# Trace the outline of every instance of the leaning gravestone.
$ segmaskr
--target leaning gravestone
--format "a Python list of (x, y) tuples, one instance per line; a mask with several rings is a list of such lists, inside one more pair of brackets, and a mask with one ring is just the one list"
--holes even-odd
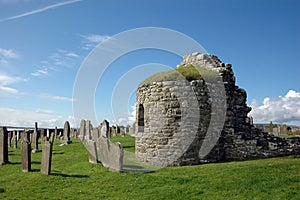
[(86, 140), (86, 147), (88, 151), (89, 158), (89, 162), (92, 163), (97, 163), (98, 161), (98, 156), (97, 151), (96, 142), (92, 140), (88, 140), (87, 142)]
[(42, 154), (41, 167), (40, 172), (43, 174), (49, 175), (51, 171), (52, 152), (52, 149), (55, 135), (52, 131), (50, 138), (46, 137), (43, 137), (42, 140)]
[(110, 171), (114, 172), (118, 172), (122, 171), (123, 167), (123, 150), (122, 145), (118, 142), (114, 143), (110, 143), (108, 139), (109, 138), (99, 137), (100, 151), (101, 162), (104, 167), (108, 167)]
[(69, 144), (71, 143), (70, 136), (70, 125), (68, 121), (67, 120), (64, 124), (63, 135), (63, 144)]
[(30, 137), (30, 133), (25, 130), (24, 130), (21, 136), (21, 141), (22, 145), (21, 149), (22, 155), (22, 171), (25, 172), (31, 171), (31, 144), (29, 139)]
[(38, 124), (36, 121), (35, 124), (34, 131), (32, 135), (32, 139), (31, 142), (33, 143), (33, 147), (32, 151), (33, 153), (41, 151), (38, 149), (38, 138), (39, 140), (38, 135)]
[(3, 165), (9, 163), (8, 158), (8, 135), (6, 127), (1, 127), (0, 130), (0, 165)]

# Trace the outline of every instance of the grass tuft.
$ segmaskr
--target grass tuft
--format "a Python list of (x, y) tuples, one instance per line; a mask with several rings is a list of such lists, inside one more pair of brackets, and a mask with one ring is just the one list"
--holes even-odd
[(219, 76), (220, 75), (216, 72), (205, 68), (200, 67), (188, 66), (187, 67), (183, 67), (177, 68), (173, 70), (168, 71), (159, 73), (152, 76), (143, 81), (140, 85), (148, 84), (154, 82), (172, 81), (185, 80), (189, 81), (196, 80), (207, 80), (212, 81), (216, 80)]

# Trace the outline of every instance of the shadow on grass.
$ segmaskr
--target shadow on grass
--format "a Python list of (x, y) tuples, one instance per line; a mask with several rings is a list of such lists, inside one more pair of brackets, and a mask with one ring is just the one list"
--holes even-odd
[(64, 152), (52, 152), (52, 154), (64, 154)]
[(72, 175), (59, 173), (50, 173), (50, 175), (57, 176), (65, 177), (78, 178), (89, 178), (89, 176), (87, 175), (73, 174)]
[(7, 164), (15, 165), (19, 165), (23, 163), (21, 162), (11, 162), (11, 161)]
[(145, 169), (144, 167), (136, 165), (123, 165), (123, 172), (127, 172), (138, 173), (154, 173), (154, 170)]

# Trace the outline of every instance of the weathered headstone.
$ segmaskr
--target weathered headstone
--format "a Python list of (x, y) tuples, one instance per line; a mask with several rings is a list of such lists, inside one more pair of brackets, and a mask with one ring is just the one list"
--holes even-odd
[(21, 137), (21, 135), (20, 137), (21, 131), (17, 131), (17, 141), (19, 141)]
[(135, 123), (135, 121), (132, 125), (132, 127), (130, 127), (129, 133), (131, 136), (135, 136), (135, 125), (136, 127)]
[(106, 120), (104, 120), (101, 125), (101, 127), (100, 136), (103, 137), (108, 138), (109, 128), (109, 122)]
[(7, 133), (8, 135), (8, 139), (7, 137), (8, 141), (8, 147), (11, 147), (12, 145), (11, 141), (12, 143), (13, 132), (12, 131), (8, 131)]
[(22, 155), (22, 171), (25, 172), (31, 171), (31, 148), (30, 137), (30, 133), (25, 130), (24, 130), (21, 136), (21, 141), (22, 145), (21, 149)]
[(40, 172), (43, 174), (49, 175), (51, 171), (52, 153), (52, 149), (55, 135), (52, 131), (50, 138), (46, 137), (43, 137), (42, 140), (42, 154), (41, 167)]
[(13, 142), (13, 147), (16, 148), (17, 148), (18, 141), (17, 136), (17, 131), (14, 130), (13, 133), (13, 140), (12, 138)]
[(0, 130), (0, 165), (3, 165), (9, 163), (8, 156), (8, 135), (6, 127), (1, 127)]
[(38, 124), (39, 123), (35, 122), (34, 133), (33, 131), (31, 143), (33, 144), (33, 148), (32, 151), (33, 153), (38, 152), (39, 152), (38, 145), (38, 138), (39, 140), (38, 135)]
[(86, 133), (85, 134), (86, 128), (86, 121), (85, 120), (81, 120), (80, 125), (79, 136), (79, 140), (83, 141), (85, 137)]
[(124, 127), (120, 127), (120, 135), (123, 137), (125, 137), (125, 128)]
[(64, 124), (63, 135), (63, 143), (65, 144), (69, 144), (71, 143), (70, 136), (70, 125), (68, 121), (67, 120)]
[(104, 167), (109, 167), (109, 141), (108, 139), (103, 137), (99, 137), (98, 142), (99, 140), (100, 154), (100, 158), (101, 162)]
[(98, 156), (97, 151), (96, 142), (92, 140), (88, 140), (87, 142), (86, 140), (86, 147), (88, 151), (89, 158), (89, 162), (92, 163), (97, 163), (98, 161)]
[(86, 140), (90, 140), (93, 138), (91, 136), (93, 127), (90, 120), (87, 120), (86, 123), (85, 130), (85, 134), (86, 134), (84, 139)]
[(111, 137), (115, 137), (116, 135), (116, 128), (117, 127), (113, 126), (111, 128)]
[(109, 170), (114, 172), (118, 172), (122, 171), (123, 167), (123, 150), (122, 145), (118, 142), (114, 143), (110, 143), (108, 139), (109, 138), (99, 137), (100, 151), (101, 162), (104, 167), (109, 167)]
[(99, 130), (98, 128), (94, 128), (92, 131), (92, 139), (93, 141), (97, 141), (97, 139), (98, 139), (100, 135)]
[(110, 146), (110, 151), (109, 166), (109, 170), (113, 172), (118, 172), (122, 171), (123, 167), (123, 149), (121, 143), (117, 142), (115, 143), (111, 143)]

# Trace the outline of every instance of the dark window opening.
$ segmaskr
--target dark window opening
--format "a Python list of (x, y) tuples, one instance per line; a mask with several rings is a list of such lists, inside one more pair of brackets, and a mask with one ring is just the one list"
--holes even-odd
[(140, 104), (138, 110), (138, 132), (144, 132), (144, 108), (142, 104)]

